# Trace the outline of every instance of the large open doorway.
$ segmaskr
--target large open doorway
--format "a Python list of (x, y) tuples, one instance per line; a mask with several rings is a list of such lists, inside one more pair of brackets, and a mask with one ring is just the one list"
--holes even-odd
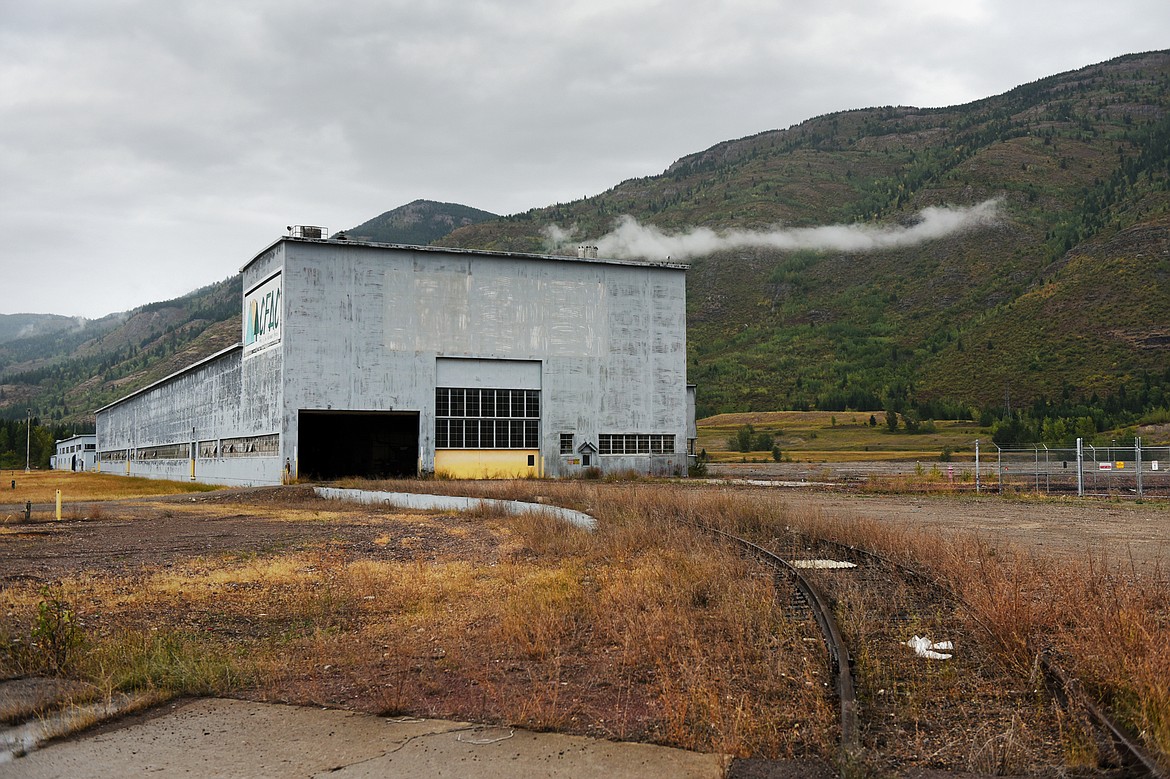
[(419, 413), (414, 412), (324, 411), (303, 409), (299, 411), (298, 475), (312, 479), (333, 479), (350, 476), (374, 478), (417, 476), (418, 470)]

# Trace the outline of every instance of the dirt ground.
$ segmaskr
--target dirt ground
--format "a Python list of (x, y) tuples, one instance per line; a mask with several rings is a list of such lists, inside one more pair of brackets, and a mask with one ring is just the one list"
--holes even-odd
[[(333, 539), (372, 546), (369, 512), (341, 510), (316, 498), (309, 487), (292, 487), (237, 490), (81, 504), (71, 510), (81, 518), (55, 521), (44, 519), (32, 523), (0, 525), (0, 579), (30, 578), (49, 581), (81, 571), (131, 573), (139, 570), (170, 566), (177, 559), (233, 553), (248, 549), (257, 552), (294, 551)], [(263, 507), (279, 504), (283, 509), (298, 504), (315, 513), (307, 521), (291, 522), (274, 519)], [(0, 516), (12, 512), (13, 507), (0, 506)]]
[[(329, 539), (373, 548), (369, 511), (352, 511), (316, 499), (308, 486), (278, 489), (262, 488), (85, 504), (70, 509), (79, 519), (0, 525), (0, 582), (17, 578), (52, 580), (81, 570), (128, 571), (167, 565), (179, 557), (207, 556), (249, 548), (256, 551), (297, 550)], [(952, 535), (971, 534), (988, 541), (1016, 544), (1038, 555), (1081, 558), (1088, 553), (1114, 561), (1124, 560), (1147, 572), (1170, 561), (1170, 502), (1057, 498), (1043, 499), (1027, 495), (874, 494), (805, 482), (807, 486), (769, 486), (768, 482), (790, 485), (801, 480), (792, 471), (760, 465), (713, 468), (713, 478), (732, 481), (707, 485), (703, 488), (763, 491), (790, 505), (837, 516), (864, 518)], [(288, 505), (290, 499), (316, 514), (305, 522), (275, 521), (262, 510), (266, 503)], [(420, 537), (401, 553), (415, 555), (428, 543), (452, 544), (451, 535), (436, 534), (434, 538)], [(0, 516), (15, 514), (24, 507), (0, 505)], [(382, 540), (379, 552), (399, 548)], [(827, 472), (821, 466), (816, 473), (823, 480)]]
[[(738, 488), (773, 490), (779, 500), (832, 515), (858, 517), (925, 530), (936, 530), (948, 535), (974, 535), (988, 541), (1012, 543), (1038, 555), (1084, 558), (1088, 552), (1111, 561), (1130, 561), (1139, 569), (1150, 571), (1170, 563), (1170, 501), (1159, 499), (1140, 501), (1129, 498), (1050, 498), (1022, 492), (1004, 497), (989, 490), (981, 494), (937, 492), (914, 494), (872, 494), (855, 486), (843, 487), (845, 481), (853, 481), (860, 464), (848, 463), (838, 465), (772, 464), (721, 465), (711, 468), (713, 478), (752, 483)], [(888, 464), (876, 464), (869, 470), (897, 468)], [(791, 486), (762, 486), (770, 481)]]
[[(483, 519), (462, 515), (436, 517), (423, 513), (329, 502), (317, 498), (308, 486), (223, 491), (73, 505), (62, 522), (52, 521), (48, 506), (34, 507), (34, 523), (0, 523), (0, 589), (19, 583), (49, 583), (85, 572), (127, 577), (180, 565), (189, 560), (319, 550), (323, 544), (355, 557), (420, 562), (460, 559), (490, 566), (510, 552)], [(763, 465), (718, 467), (709, 481), (689, 483), (696, 490), (753, 492), (798, 510), (843, 518), (852, 517), (951, 535), (974, 534), (989, 542), (1020, 546), (1037, 555), (1083, 560), (1087, 552), (1110, 561), (1125, 561), (1141, 572), (1161, 571), (1170, 549), (1170, 502), (1099, 499), (1042, 499), (1025, 495), (915, 494), (872, 494), (843, 483), (834, 485), (832, 473), (819, 468), (816, 481)], [(258, 699), (342, 707), (357, 711), (384, 712), (397, 706), (378, 691), (394, 680), (362, 666), (346, 677), (327, 664), (322, 668), (274, 681)], [(621, 729), (583, 724), (611, 719), (615, 691), (600, 687), (577, 703), (582, 719), (565, 721), (565, 730), (609, 738), (653, 736), (642, 727), (654, 718), (627, 699)], [(434, 702), (420, 692), (414, 706), (432, 715), (447, 712), (453, 695), (471, 701), (456, 714), (474, 719), (487, 694), (475, 686), (459, 688), (437, 684)], [(263, 614), (245, 618), (184, 617), (196, 628), (249, 636), (263, 627)], [(542, 673), (538, 662), (509, 664), (498, 690), (521, 692)], [(0, 505), (0, 519), (16, 513), (21, 507)], [(572, 684), (573, 676), (557, 676), (557, 684)]]

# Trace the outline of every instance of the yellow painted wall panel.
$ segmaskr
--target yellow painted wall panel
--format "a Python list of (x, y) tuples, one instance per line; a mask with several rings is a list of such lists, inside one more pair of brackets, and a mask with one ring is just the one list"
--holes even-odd
[[(509, 450), (485, 449), (467, 450), (441, 449), (435, 452), (435, 472), (453, 478), (463, 478), (472, 479), (541, 477), (541, 460), (539, 450)], [(533, 458), (534, 466), (528, 466), (529, 457)]]

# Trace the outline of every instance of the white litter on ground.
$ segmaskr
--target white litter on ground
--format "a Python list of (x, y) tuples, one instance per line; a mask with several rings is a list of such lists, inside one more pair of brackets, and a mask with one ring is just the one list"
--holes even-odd
[(791, 562), (792, 567), (803, 569), (849, 569), (856, 568), (857, 564), (849, 562), (824, 559), (808, 559), (804, 560), (795, 560)]
[(941, 660), (946, 660), (951, 658), (952, 654), (944, 654), (937, 650), (953, 650), (953, 645), (952, 641), (933, 642), (928, 638), (915, 635), (909, 640), (904, 643), (915, 650), (916, 654), (921, 657), (928, 659)]

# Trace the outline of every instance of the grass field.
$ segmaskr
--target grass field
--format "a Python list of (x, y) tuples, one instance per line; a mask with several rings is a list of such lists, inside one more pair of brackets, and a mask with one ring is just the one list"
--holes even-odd
[[(973, 456), (975, 439), (990, 440), (990, 431), (971, 421), (933, 421), (933, 432), (909, 433), (902, 429), (892, 433), (886, 424), (884, 411), (807, 412), (779, 411), (724, 414), (698, 420), (698, 450), (706, 450), (712, 462), (768, 461), (772, 459), (770, 452), (745, 453), (731, 450), (727, 442), (742, 426), (751, 424), (756, 433), (772, 434), (786, 461), (833, 462), (889, 459), (938, 460), (944, 449), (949, 449), (956, 459)], [(876, 424), (870, 425), (871, 416)]]
[[(54, 503), (59, 489), (64, 503), (83, 501), (101, 501), (182, 493), (213, 491), (217, 486), (190, 482), (178, 482), (95, 473), (79, 473), (68, 471), (26, 471), (18, 470), (0, 470), (0, 506), (9, 505), (23, 506), (27, 501), (36, 504)], [(0, 519), (4, 518), (10, 511), (0, 511)]]
[[(967, 604), (947, 617), (948, 638), (961, 639), (952, 663), (925, 666), (910, 654), (857, 653), (855, 667), (863, 697), (889, 710), (874, 728), (871, 762), (854, 774), (890, 775), (890, 767), (929, 766), (991, 774), (1032, 774), (1095, 765), (1093, 743), (1036, 686), (1033, 663), (1040, 647), (1059, 647), (1067, 664), (1164, 761), (1170, 738), (1165, 576), (1140, 576), (1119, 559), (1052, 560), (971, 538), (952, 539), (851, 514), (830, 514), (777, 499), (779, 493), (636, 481), (621, 483), (522, 480), (514, 482), (371, 482), (368, 489), (447, 489), (581, 507), (597, 515), (601, 526), (592, 534), (539, 515), (499, 516), (490, 509), (455, 516), (327, 504), (294, 492), (238, 494), (223, 501), (159, 505), (155, 519), (191, 512), (183, 538), (156, 531), (150, 518), (136, 524), (141, 545), (175, 549), (164, 567), (112, 559), (96, 524), (10, 540), (9, 544), (70, 544), (69, 568), (51, 584), (33, 576), (14, 578), (0, 591), (0, 677), (50, 673), (88, 681), (96, 691), (146, 692), (160, 699), (182, 695), (228, 695), (410, 716), (437, 716), (661, 743), (691, 749), (768, 757), (833, 756), (836, 721), (823, 650), (811, 619), (791, 616), (773, 590), (773, 574), (697, 528), (702, 523), (773, 545), (795, 528), (808, 538), (836, 538), (881, 552), (948, 584)], [(867, 638), (863, 609), (841, 614), (846, 634)], [(276, 535), (290, 523), (303, 526), (303, 536)], [(317, 524), (333, 526), (324, 536), (307, 534)], [(232, 540), (209, 552), (211, 538)]]

